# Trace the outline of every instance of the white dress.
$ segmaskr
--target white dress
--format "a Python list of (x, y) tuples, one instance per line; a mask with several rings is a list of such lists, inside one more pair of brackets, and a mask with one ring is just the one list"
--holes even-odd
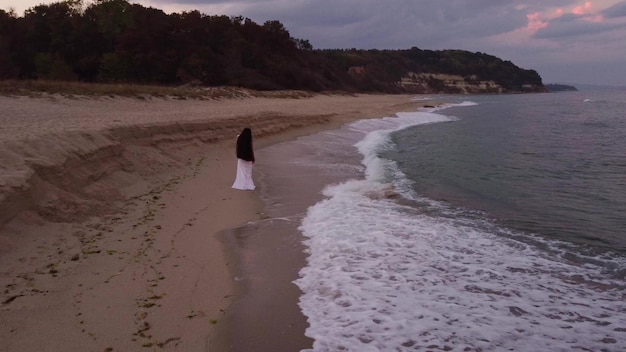
[(231, 188), (242, 190), (254, 190), (255, 186), (253, 181), (252, 174), (253, 162), (240, 159), (237, 159), (237, 169), (236, 178)]

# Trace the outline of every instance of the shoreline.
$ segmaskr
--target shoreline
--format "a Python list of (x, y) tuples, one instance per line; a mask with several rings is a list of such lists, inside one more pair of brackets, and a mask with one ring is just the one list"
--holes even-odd
[[(262, 163), (256, 167), (260, 196), (264, 203), (263, 217), (242, 226), (222, 232), (218, 236), (235, 264), (231, 269), (235, 282), (235, 294), (221, 324), (217, 325), (216, 338), (210, 348), (221, 351), (298, 351), (312, 348), (314, 340), (305, 335), (308, 323), (299, 306), (299, 300), (302, 293), (294, 282), (299, 276), (299, 270), (306, 266), (307, 256), (305, 238), (300, 231), (299, 227), (309, 207), (324, 199), (321, 191), (326, 185), (343, 181), (345, 176), (330, 175), (314, 163), (310, 164), (305, 161), (315, 160), (326, 143), (333, 143), (332, 137), (346, 132), (347, 123), (337, 128), (323, 129), (315, 133), (272, 145), (262, 149), (257, 154)], [(349, 153), (354, 165), (360, 165), (359, 153), (355, 150)]]
[[(147, 347), (193, 350), (206, 350), (211, 335), (233, 300), (233, 282), (228, 269), (232, 259), (226, 256), (215, 236), (217, 232), (260, 218), (263, 205), (255, 193), (230, 190), (235, 168), (233, 138), (243, 125), (250, 125), (255, 135), (255, 147), (259, 149), (314, 132), (334, 128), (356, 119), (385, 116), (409, 108), (415, 109), (424, 102), (411, 102), (409, 96), (374, 96), (353, 97), (321, 96), (301, 99), (250, 99), (209, 102), (144, 101), (130, 103), (122, 98), (97, 102), (67, 99), (37, 105), (38, 99), (15, 99), (13, 109), (5, 104), (0, 118), (6, 123), (0, 133), (0, 156), (7, 171), (1, 180), (3, 223), (0, 239), (1, 286), (4, 290), (0, 304), (3, 350), (37, 349), (43, 346), (54, 349), (125, 350)], [(9, 115), (17, 111), (37, 117), (24, 122), (31, 128), (44, 120), (42, 135), (32, 131), (21, 137), (14, 132), (25, 127)], [(62, 123), (55, 124), (45, 120), (58, 110), (66, 111)], [(147, 124), (145, 118), (157, 115), (157, 120)], [(19, 109), (20, 104), (37, 107)], [(0, 97), (4, 103), (13, 99)], [(18, 190), (11, 195), (6, 189)]]

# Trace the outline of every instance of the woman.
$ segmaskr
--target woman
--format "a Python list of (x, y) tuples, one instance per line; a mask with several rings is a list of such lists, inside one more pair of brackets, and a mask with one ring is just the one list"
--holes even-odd
[(243, 190), (254, 190), (255, 186), (252, 177), (252, 170), (255, 160), (252, 141), (252, 133), (250, 128), (244, 128), (240, 135), (237, 137), (236, 155), (238, 160), (236, 178), (232, 187), (233, 188)]

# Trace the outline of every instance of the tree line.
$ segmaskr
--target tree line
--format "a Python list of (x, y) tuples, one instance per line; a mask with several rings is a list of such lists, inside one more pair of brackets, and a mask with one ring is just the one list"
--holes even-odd
[[(87, 6), (80, 0), (67, 0), (46, 5), (42, 4), (26, 10), (23, 17), (0, 9), (0, 79), (41, 80), (178, 85), (192, 82), (207, 86), (237, 86), (261, 90), (296, 89), (319, 91), (329, 90), (399, 92), (407, 89), (396, 83), (410, 72), (448, 73), (475, 79), (495, 81), (508, 91), (519, 91), (525, 86), (542, 87), (541, 77), (534, 71), (522, 69), (509, 62), (490, 55), (459, 50), (432, 51), (413, 48), (405, 50), (359, 50), (355, 49), (315, 50), (308, 40), (293, 38), (282, 23), (275, 20), (258, 24), (248, 18), (208, 15), (195, 11), (167, 14), (161, 10), (130, 3), (126, 0), (94, 0)], [(359, 67), (361, 74), (354, 75), (353, 67)], [(435, 82), (431, 88), (437, 90)]]

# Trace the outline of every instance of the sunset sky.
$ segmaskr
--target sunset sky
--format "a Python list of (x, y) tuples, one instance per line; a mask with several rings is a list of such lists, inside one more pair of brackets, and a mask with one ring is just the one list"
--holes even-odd
[[(490, 54), (512, 62), (519, 67), (537, 70), (545, 83), (597, 84), (602, 85), (626, 85), (626, 1), (622, 0), (540, 0), (523, 1), (513, 0), (255, 0), (227, 1), (223, 0), (130, 0), (130, 2), (161, 9), (168, 13), (197, 10), (208, 15), (245, 16), (261, 24), (268, 20), (280, 20), (294, 37), (309, 40), (314, 48), (405, 49), (415, 46), (421, 49), (460, 49)], [(20, 17), (24, 10), (39, 4), (57, 2), (41, 0), (0, 0), (0, 9), (8, 10), (12, 7)]]

